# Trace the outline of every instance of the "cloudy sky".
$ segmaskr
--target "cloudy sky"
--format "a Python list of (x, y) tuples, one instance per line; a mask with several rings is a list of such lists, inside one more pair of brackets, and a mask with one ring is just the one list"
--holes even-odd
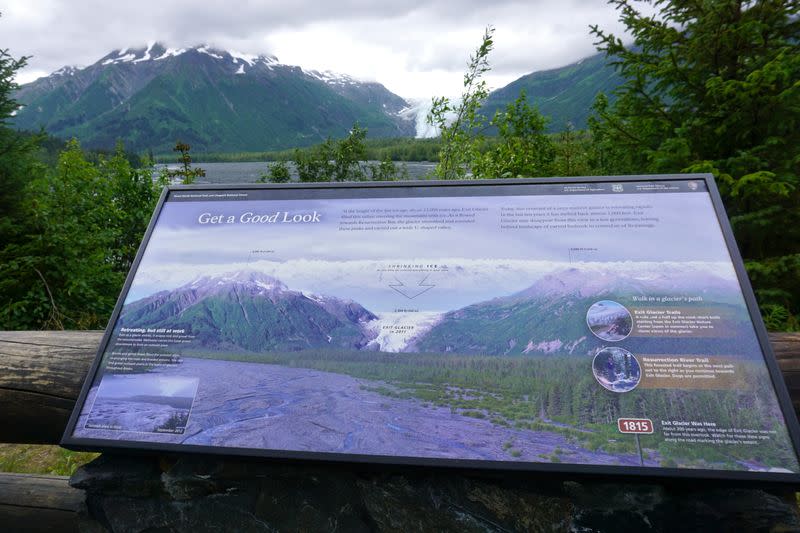
[(496, 47), (491, 56), (492, 70), (487, 82), (496, 89), (529, 72), (561, 66), (595, 53), (588, 27), (591, 23), (621, 34), (622, 27), (613, 8), (603, 0), (408, 0), (404, 1), (344, 0), (321, 2), (317, 0), (244, 0), (232, 3), (223, 0), (189, 1), (142, 0), (135, 2), (110, 2), (106, 0), (4, 0), (0, 8), (0, 48), (9, 48), (13, 56), (30, 55), (29, 65), (17, 78), (23, 84), (66, 65), (90, 65), (114, 49), (139, 46), (155, 40), (176, 48), (204, 43), (239, 52), (274, 54), (283, 63), (314, 69), (346, 73), (362, 79), (379, 81), (395, 93), (408, 98), (428, 98), (433, 95), (458, 95), (466, 61), (479, 42), (487, 24), (496, 26)]

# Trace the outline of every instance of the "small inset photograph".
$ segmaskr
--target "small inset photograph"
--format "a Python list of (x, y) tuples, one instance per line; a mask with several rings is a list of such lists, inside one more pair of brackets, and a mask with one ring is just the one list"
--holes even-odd
[(588, 326), (594, 335), (603, 340), (613, 342), (621, 341), (631, 334), (633, 327), (633, 321), (632, 316), (628, 309), (617, 302), (609, 300), (603, 300), (595, 303), (587, 310), (586, 321)]
[(600, 385), (610, 391), (619, 393), (631, 391), (639, 384), (641, 377), (641, 370), (639, 362), (633, 354), (623, 348), (615, 347), (605, 347), (598, 351), (592, 362), (592, 369), (594, 376)]
[(185, 430), (197, 390), (199, 379), (190, 377), (166, 376), (155, 374), (104, 374), (84, 427), (88, 429), (100, 429), (137, 432), (182, 434)]

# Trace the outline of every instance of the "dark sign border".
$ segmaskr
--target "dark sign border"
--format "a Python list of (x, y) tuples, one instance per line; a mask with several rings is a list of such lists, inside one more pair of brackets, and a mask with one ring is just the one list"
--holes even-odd
[(352, 191), (357, 198), (359, 190), (378, 189), (387, 193), (385, 197), (414, 197), (415, 192), (440, 190), (444, 196), (448, 188), (461, 187), (468, 193), (463, 196), (480, 196), (487, 186), (511, 185), (619, 183), (642, 181), (667, 183), (694, 180), (705, 183), (749, 313), (796, 456), (800, 457), (800, 427), (784, 381), (771, 347), (761, 315), (718, 190), (712, 174), (671, 174), (666, 175), (646, 175), (539, 178), (483, 180), (364, 182), (324, 183), (171, 185), (163, 190), (118, 299), (61, 440), (61, 446), (74, 450), (110, 452), (185, 453), (200, 455), (256, 457), (283, 461), (372, 465), (391, 467), (440, 467), (476, 472), (556, 473), (615, 477), (726, 480), (746, 482), (772, 482), (800, 484), (800, 473), (728, 471), (724, 470), (629, 466), (622, 466), (453, 459), (275, 450), (81, 438), (72, 436), (87, 395), (95, 378), (115, 324), (165, 202), (170, 194), (183, 191), (288, 190), (294, 200), (316, 196), (314, 191), (325, 190)]

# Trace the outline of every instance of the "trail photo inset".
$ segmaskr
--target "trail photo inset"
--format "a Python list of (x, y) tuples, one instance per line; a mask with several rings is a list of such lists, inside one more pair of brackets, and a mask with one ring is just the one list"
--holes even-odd
[(610, 391), (619, 393), (631, 391), (638, 385), (641, 378), (641, 369), (638, 361), (635, 356), (625, 349), (614, 347), (607, 347), (600, 350), (593, 359), (592, 370), (595, 378), (603, 387)]
[(603, 300), (595, 303), (591, 306), (587, 312), (586, 318), (587, 324), (594, 335), (603, 340), (613, 342), (621, 341), (630, 335), (633, 327), (633, 322), (631, 314), (628, 309), (615, 301), (607, 300)]

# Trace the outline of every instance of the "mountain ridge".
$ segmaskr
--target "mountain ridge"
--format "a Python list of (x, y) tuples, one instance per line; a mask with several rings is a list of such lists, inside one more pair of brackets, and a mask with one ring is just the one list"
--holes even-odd
[(537, 107), (541, 114), (549, 118), (547, 128), (549, 132), (558, 132), (564, 130), (569, 123), (576, 129), (585, 129), (596, 96), (602, 92), (608, 97), (610, 102), (615, 101), (614, 89), (623, 83), (623, 79), (612, 65), (608, 64), (604, 53), (598, 53), (559, 68), (531, 72), (506, 85), (491, 92), (482, 109), (482, 113), (491, 118), (496, 111), (501, 111), (509, 104), (515, 101), (523, 89), (526, 93), (526, 99), (530, 105)]
[(238, 271), (212, 276), (202, 276), (173, 290), (161, 291), (125, 305), (118, 321), (118, 328), (165, 328), (182, 329), (194, 337), (191, 346), (212, 350), (235, 349), (256, 352), (275, 350), (293, 351), (312, 348), (338, 348), (361, 349), (375, 338), (363, 324), (378, 317), (355, 302), (334, 297), (310, 295), (290, 289), (280, 280), (256, 271)]
[[(197, 278), (173, 290), (161, 291), (125, 305), (118, 326), (130, 328), (179, 328), (194, 336), (193, 347), (213, 350), (243, 350), (256, 353), (275, 350), (338, 349), (365, 351), (448, 353), (499, 356), (590, 356), (608, 341), (591, 333), (586, 312), (604, 299), (617, 302), (635, 315), (638, 308), (685, 309), (687, 314), (720, 315), (713, 335), (663, 336), (631, 332), (630, 317), (624, 345), (637, 353), (679, 353), (693, 354), (726, 353), (743, 357), (760, 357), (760, 350), (749, 333), (749, 318), (738, 294), (735, 280), (705, 269), (686, 266), (666, 268), (658, 274), (646, 269), (634, 274), (572, 267), (551, 271), (522, 291), (477, 302), (441, 314), (429, 313), (408, 319), (395, 313), (376, 315), (353, 300), (294, 291), (277, 279), (257, 271), (241, 271)], [(413, 325), (418, 332), (410, 336), (387, 337), (384, 326)]]
[(76, 137), (88, 147), (108, 148), (121, 138), (131, 150), (169, 151), (177, 139), (191, 144), (196, 151), (231, 151), (277, 149), (315, 144), (330, 136), (343, 137), (357, 121), (375, 137), (413, 135), (414, 123), (400, 114), (409, 104), (376, 82), (363, 82), (346, 75), (315, 71), (281, 63), (272, 55), (251, 55), (217, 49), (204, 45), (181, 49), (169, 48), (159, 43), (151, 43), (144, 47), (115, 50), (85, 68), (65, 67), (48, 76), (22, 86), (14, 96), (23, 106), (12, 119), (17, 128), (33, 130), (42, 127), (57, 137)]
[[(739, 293), (734, 281), (703, 270), (688, 268), (665, 268), (661, 273), (642, 272), (640, 276), (572, 267), (548, 273), (522, 291), (476, 303), (445, 313), (437, 324), (407, 346), (407, 350), (440, 353), (478, 353), (488, 355), (590, 355), (607, 343), (591, 334), (587, 324), (587, 310), (598, 301), (611, 300), (633, 307), (661, 307), (678, 304), (650, 302), (644, 304), (636, 303), (632, 297), (661, 295), (701, 297), (698, 312), (708, 308), (731, 315), (718, 326), (719, 334), (713, 338), (713, 349), (741, 355), (760, 354), (760, 350), (743, 328), (749, 328), (749, 317), (735, 296)], [(624, 345), (638, 353), (709, 353), (709, 347), (705, 338), (641, 336), (634, 332)]]
[[(410, 103), (378, 83), (358, 80), (348, 75), (283, 64), (273, 55), (223, 50), (204, 44), (176, 49), (155, 41), (143, 46), (113, 50), (87, 67), (65, 66), (49, 75), (22, 86), (15, 95), (23, 106), (12, 119), (17, 128), (31, 130), (42, 128), (60, 138), (77, 137), (86, 147), (110, 149), (119, 138), (132, 151), (152, 150), (158, 153), (169, 152), (177, 139), (190, 144), (195, 152), (239, 152), (276, 150), (313, 145), (329, 137), (340, 138), (346, 136), (355, 122), (368, 129), (370, 137), (395, 137), (430, 136), (434, 131), (423, 124), (427, 106)], [(529, 73), (490, 93), (481, 111), (488, 119), (516, 99), (524, 89), (528, 102), (549, 118), (547, 130), (556, 133), (570, 124), (577, 129), (585, 128), (595, 97), (602, 91), (613, 101), (613, 91), (623, 80), (601, 54), (596, 54), (562, 67)]]

